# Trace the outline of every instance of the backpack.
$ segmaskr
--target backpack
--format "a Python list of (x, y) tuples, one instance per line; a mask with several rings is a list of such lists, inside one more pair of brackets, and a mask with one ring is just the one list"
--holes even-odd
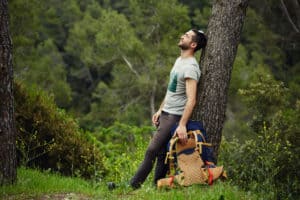
[(188, 141), (187, 144), (183, 145), (178, 142), (178, 137), (175, 133), (176, 127), (177, 129), (177, 124), (172, 128), (171, 133), (172, 137), (168, 144), (168, 149), (165, 161), (166, 165), (168, 162), (169, 166), (168, 178), (159, 179), (157, 183), (158, 188), (165, 187), (163, 186), (172, 187), (176, 185), (184, 186), (188, 186), (194, 184), (207, 184), (211, 185), (216, 178), (222, 177), (226, 178), (226, 174), (222, 166), (215, 166), (213, 162), (213, 154), (212, 145), (206, 142), (206, 133), (203, 127), (201, 122), (197, 121), (193, 121), (189, 120), (187, 124)]

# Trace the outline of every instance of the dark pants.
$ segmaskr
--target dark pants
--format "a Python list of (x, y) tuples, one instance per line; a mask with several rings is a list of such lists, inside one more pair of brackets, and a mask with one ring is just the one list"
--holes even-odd
[(137, 171), (131, 180), (130, 183), (132, 187), (136, 188), (140, 187), (143, 182), (144, 182), (151, 171), (153, 167), (156, 158), (157, 158), (157, 162), (155, 171), (154, 180), (155, 183), (160, 179), (165, 177), (168, 169), (168, 166), (164, 162), (166, 154), (167, 148), (167, 144), (171, 137), (170, 132), (172, 127), (180, 120), (180, 116), (176, 115), (168, 114), (163, 111), (158, 122), (160, 122), (157, 131), (154, 135), (146, 151), (144, 159)]

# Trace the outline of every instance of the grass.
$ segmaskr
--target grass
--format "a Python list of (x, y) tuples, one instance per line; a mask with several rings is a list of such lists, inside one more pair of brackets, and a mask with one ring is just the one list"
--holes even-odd
[(199, 185), (194, 185), (190, 187), (184, 187), (168, 190), (167, 189), (157, 190), (152, 184), (150, 179), (143, 185), (141, 189), (133, 190), (124, 184), (120, 184), (115, 190), (111, 191), (107, 189), (106, 180), (96, 184), (78, 178), (62, 177), (62, 176), (45, 171), (43, 172), (31, 169), (19, 168), (18, 171), (18, 179), (16, 184), (12, 186), (4, 186), (0, 188), (0, 199), (18, 200), (29, 199), (106, 199), (110, 200), (119, 199), (126, 199), (131, 200), (135, 199), (156, 200), (177, 200), (202, 199), (209, 200), (228, 199), (232, 200), (251, 199), (256, 199), (254, 194), (252, 194), (241, 191), (236, 187), (227, 182), (216, 182), (213, 186)]
[(81, 179), (77, 178), (63, 177), (58, 174), (54, 174), (46, 171), (42, 172), (37, 170), (21, 168), (18, 171), (18, 179), (16, 184), (11, 186), (7, 186), (1, 187), (0, 197), (15, 196), (16, 199), (19, 199), (16, 197), (20, 196), (24, 199), (24, 196), (33, 197), (37, 197), (46, 194), (63, 193), (67, 193), (71, 192), (80, 193), (87, 195), (93, 195), (93, 189), (90, 183)]

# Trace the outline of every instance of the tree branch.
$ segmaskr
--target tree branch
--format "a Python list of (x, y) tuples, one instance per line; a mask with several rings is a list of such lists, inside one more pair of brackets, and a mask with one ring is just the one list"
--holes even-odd
[(135, 71), (132, 65), (124, 55), (122, 55), (123, 60), (125, 61), (127, 65), (134, 74), (139, 78), (140, 76), (136, 70)]
[(296, 22), (298, 23), (296, 23), (298, 28), (300, 28), (300, 1), (298, 0), (290, 0), (292, 7), (295, 13), (296, 18)]
[(286, 6), (285, 5), (284, 1), (282, 0), (280, 0), (283, 10), (285, 14), (286, 15), (288, 20), (292, 26), (294, 30), (298, 33), (299, 33), (299, 30), (292, 20)]

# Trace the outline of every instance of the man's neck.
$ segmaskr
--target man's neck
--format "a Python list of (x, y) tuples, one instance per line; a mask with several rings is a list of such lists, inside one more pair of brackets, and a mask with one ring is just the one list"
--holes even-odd
[(194, 54), (193, 50), (189, 50), (191, 49), (187, 50), (181, 50), (181, 58), (187, 58), (195, 56), (194, 55)]

